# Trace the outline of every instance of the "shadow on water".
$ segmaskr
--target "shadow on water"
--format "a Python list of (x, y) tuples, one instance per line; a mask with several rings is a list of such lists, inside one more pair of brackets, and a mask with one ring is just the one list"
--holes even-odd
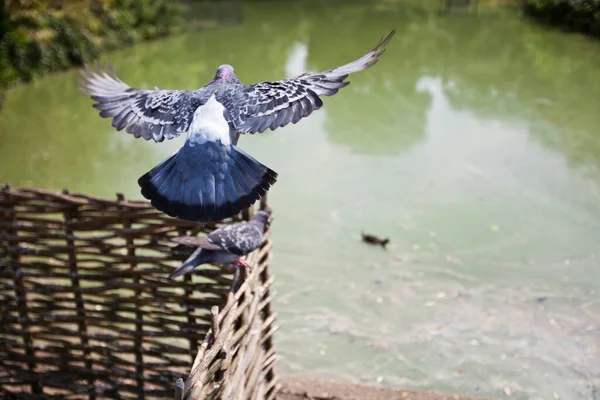
[[(539, 28), (510, 13), (443, 15), (439, 6), (431, 11), (395, 1), (357, 2), (271, 2), (245, 2), (240, 23), (188, 33), (113, 53), (99, 61), (111, 60), (121, 78), (132, 86), (195, 89), (211, 79), (218, 64), (232, 64), (243, 83), (271, 80), (332, 68), (359, 57), (392, 28), (398, 31), (378, 66), (352, 77), (352, 84), (338, 95), (324, 99), (325, 106), (309, 118), (278, 131), (241, 138), (241, 147), (281, 174), (268, 197), (278, 215), (274, 230), (280, 331), (276, 340), (284, 372), (329, 374), (361, 381), (497, 397), (510, 393), (517, 398), (588, 399), (600, 384), (600, 302), (598, 295), (600, 240), (600, 179), (598, 175), (600, 110), (600, 44), (585, 38)], [(10, 90), (0, 114), (0, 181), (107, 196), (119, 192), (140, 199), (136, 179), (181, 146), (181, 138), (156, 145), (116, 131), (91, 108), (91, 101), (77, 92), (75, 70)], [(361, 229), (392, 238), (387, 251), (360, 244)]]

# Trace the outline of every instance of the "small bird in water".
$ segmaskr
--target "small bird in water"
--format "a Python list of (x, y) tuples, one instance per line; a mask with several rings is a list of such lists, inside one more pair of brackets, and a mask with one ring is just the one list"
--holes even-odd
[(277, 173), (264, 165), (236, 146), (240, 134), (262, 132), (269, 128), (273, 130), (297, 122), (323, 106), (320, 96), (331, 96), (350, 83), (345, 79), (352, 73), (364, 70), (376, 64), (395, 32), (393, 31), (362, 58), (343, 66), (318, 73), (307, 73), (295, 78), (245, 85), (237, 78), (231, 65), (221, 65), (212, 80), (202, 88), (195, 90), (142, 90), (131, 87), (118, 78), (109, 64), (109, 74), (96, 65), (97, 72), (86, 65), (86, 71), (82, 70), (81, 92), (90, 95), (103, 118), (112, 118), (111, 125), (119, 131), (124, 130), (135, 137), (160, 142), (187, 133), (187, 139), (181, 149), (138, 179), (142, 195), (151, 201), (152, 206), (170, 216), (201, 223), (220, 220), (234, 215), (247, 208), (263, 195), (277, 181)]
[(380, 245), (385, 249), (387, 245), (389, 242), (389, 238), (387, 238), (383, 239), (377, 236), (361, 232), (362, 238), (364, 242), (376, 245)]
[(221, 227), (203, 237), (195, 237), (187, 236), (175, 238), (172, 240), (183, 245), (198, 247), (182, 265), (169, 275), (170, 280), (190, 272), (198, 266), (202, 264), (208, 263), (228, 268), (232, 267), (243, 266), (250, 270), (250, 265), (241, 258), (258, 248), (262, 244), (264, 231), (270, 224), (270, 213), (263, 211), (258, 211), (250, 221), (232, 224)]

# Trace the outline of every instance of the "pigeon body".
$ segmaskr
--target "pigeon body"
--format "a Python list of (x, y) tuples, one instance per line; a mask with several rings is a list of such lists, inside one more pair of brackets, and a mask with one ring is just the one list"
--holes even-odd
[(248, 266), (241, 258), (258, 248), (262, 244), (265, 227), (269, 225), (269, 213), (262, 211), (258, 211), (254, 217), (249, 221), (227, 225), (217, 229), (204, 237), (183, 237), (175, 238), (174, 241), (178, 243), (190, 246), (196, 246), (197, 248), (194, 252), (182, 265), (169, 275), (170, 280), (177, 277), (190, 272), (198, 266), (207, 263), (227, 267), (238, 264)]
[(240, 134), (262, 132), (279, 128), (308, 116), (324, 104), (319, 96), (331, 96), (350, 83), (346, 79), (349, 74), (369, 68), (376, 63), (396, 31), (392, 31), (384, 40), (358, 60), (337, 68), (318, 73), (305, 73), (295, 78), (244, 85), (238, 79), (230, 65), (221, 65), (212, 80), (202, 88), (195, 90), (142, 90), (131, 87), (118, 78), (109, 65), (109, 74), (96, 65), (97, 72), (86, 65), (86, 71), (82, 71), (82, 92), (90, 95), (103, 118), (112, 118), (111, 125), (119, 131), (124, 130), (135, 137), (160, 142), (187, 133), (186, 142), (180, 150), (137, 180), (142, 192), (155, 208), (171, 216), (197, 222), (209, 222), (232, 216), (251, 205), (275, 183), (278, 174), (238, 148), (237, 143)]

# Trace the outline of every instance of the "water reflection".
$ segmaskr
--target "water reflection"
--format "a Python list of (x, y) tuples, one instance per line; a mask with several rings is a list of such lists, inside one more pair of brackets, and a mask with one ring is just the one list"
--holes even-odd
[[(600, 386), (598, 297), (600, 225), (599, 139), (600, 45), (587, 39), (530, 26), (516, 16), (455, 17), (395, 3), (325, 2), (320, 3), (245, 2), (243, 24), (174, 37), (114, 53), (109, 57), (123, 80), (138, 87), (197, 88), (211, 79), (218, 64), (231, 63), (244, 83), (271, 80), (332, 68), (359, 57), (393, 26), (399, 30), (378, 66), (352, 77), (352, 84), (335, 96), (324, 99), (325, 106), (309, 118), (276, 132), (244, 137), (239, 142), (245, 150), (281, 174), (270, 194), (270, 201), (278, 214), (274, 229), (277, 308), (282, 328), (276, 336), (282, 371), (304, 373), (325, 371), (351, 379), (490, 396), (504, 396), (507, 387), (516, 398), (528, 397), (589, 399), (594, 386)], [(179, 148), (180, 139), (154, 144), (114, 130), (91, 107), (91, 102), (76, 91), (75, 70), (11, 90), (0, 113), (0, 181), (113, 196), (116, 191), (138, 198), (137, 178)], [(362, 245), (359, 234), (362, 229), (393, 238), (388, 252)]]
[(303, 73), (308, 71), (306, 62), (308, 55), (308, 48), (306, 44), (302, 43), (295, 43), (290, 52), (290, 54), (286, 64), (286, 78), (295, 77)]

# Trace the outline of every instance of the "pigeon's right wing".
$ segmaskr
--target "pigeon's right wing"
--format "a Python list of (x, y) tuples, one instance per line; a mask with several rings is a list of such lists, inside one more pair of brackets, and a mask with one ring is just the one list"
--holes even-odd
[(194, 96), (194, 92), (183, 90), (167, 90), (156, 88), (156, 90), (142, 90), (131, 87), (119, 79), (109, 64), (109, 74), (96, 65), (97, 73), (86, 64), (86, 71), (80, 70), (83, 79), (78, 81), (82, 85), (81, 92), (89, 95), (96, 103), (92, 106), (100, 111), (100, 117), (113, 119), (111, 125), (119, 131), (125, 128), (127, 132), (132, 134), (137, 138), (142, 137), (146, 140), (161, 142), (165, 139), (171, 139), (187, 131), (191, 123), (195, 110), (201, 104)]
[(349, 74), (366, 69), (376, 64), (395, 32), (394, 30), (374, 48), (358, 60), (337, 68), (319, 73), (305, 73), (295, 78), (272, 82), (264, 82), (243, 86), (241, 95), (233, 101), (233, 107), (229, 107), (226, 116), (237, 132), (244, 133), (264, 132), (268, 128), (274, 130), (290, 123), (297, 123), (301, 118), (309, 116), (314, 110), (318, 110), (324, 104), (319, 96), (333, 96), (340, 89), (350, 84), (345, 80)]
[(207, 237), (208, 241), (217, 245), (222, 249), (230, 253), (241, 256), (248, 254), (260, 246), (262, 242), (263, 236), (258, 227), (248, 223), (243, 222), (224, 226), (208, 234)]

